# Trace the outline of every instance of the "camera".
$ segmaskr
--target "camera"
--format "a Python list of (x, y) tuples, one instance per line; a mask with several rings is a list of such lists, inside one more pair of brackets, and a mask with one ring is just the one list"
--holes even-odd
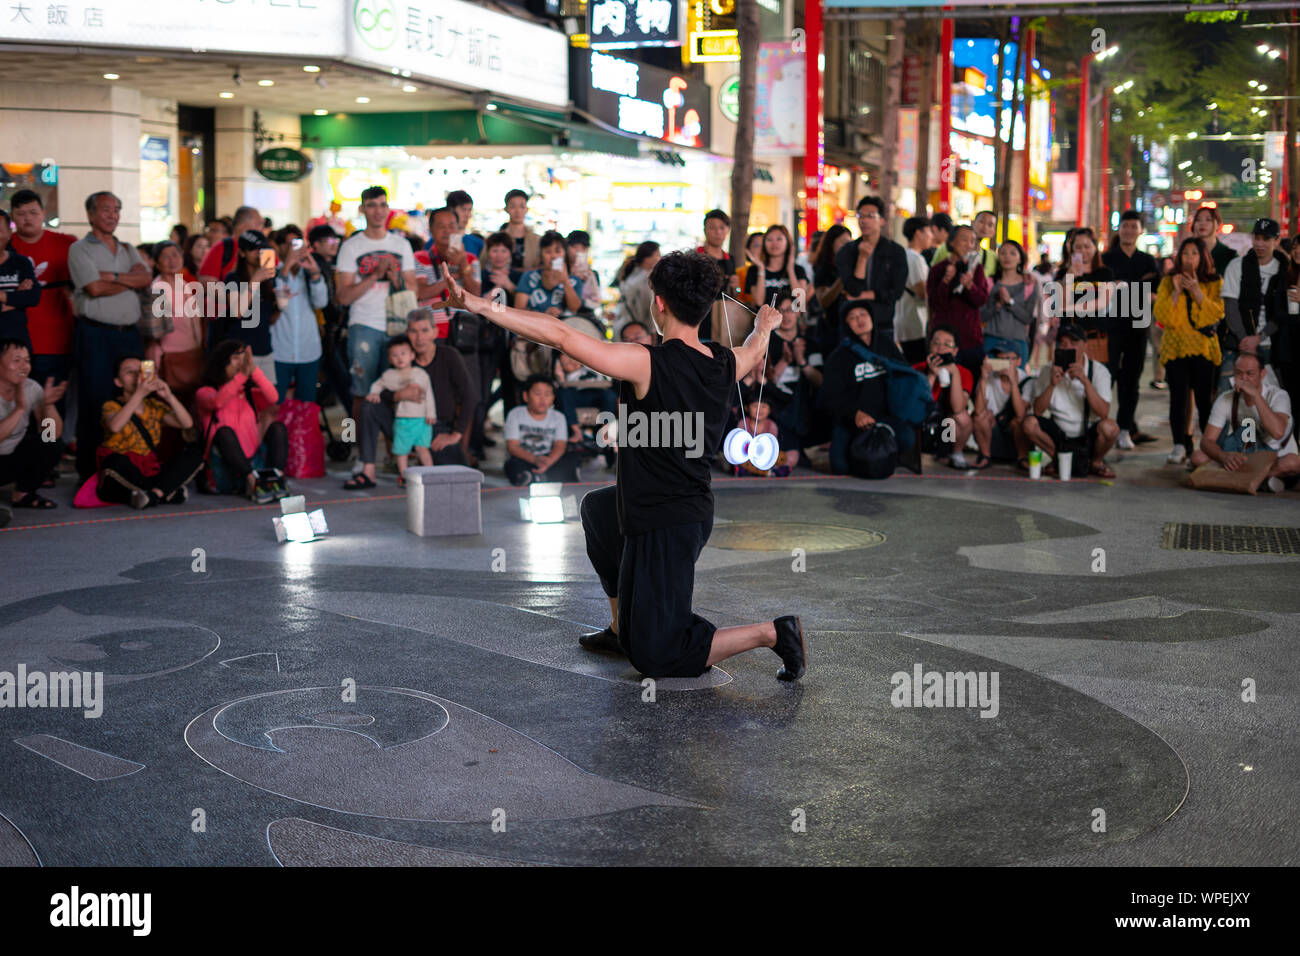
[(1067, 369), (1073, 365), (1076, 359), (1077, 350), (1073, 349), (1057, 349), (1054, 354), (1054, 364), (1063, 369)]

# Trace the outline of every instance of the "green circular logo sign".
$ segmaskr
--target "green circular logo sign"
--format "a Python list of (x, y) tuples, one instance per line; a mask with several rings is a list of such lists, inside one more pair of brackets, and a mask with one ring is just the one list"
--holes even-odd
[(717, 96), (719, 109), (723, 116), (734, 123), (739, 120), (739, 98), (740, 76), (736, 74), (724, 81), (719, 88)]
[(294, 182), (306, 177), (313, 168), (313, 163), (301, 151), (286, 147), (278, 147), (263, 151), (255, 157), (254, 166), (265, 178), (280, 182)]
[(397, 12), (394, 0), (354, 0), (353, 22), (360, 39), (375, 50), (385, 50), (392, 46), (397, 37)]

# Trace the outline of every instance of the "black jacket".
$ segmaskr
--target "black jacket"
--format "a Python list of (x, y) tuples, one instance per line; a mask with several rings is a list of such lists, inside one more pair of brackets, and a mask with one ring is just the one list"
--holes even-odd
[(844, 285), (845, 299), (860, 298), (865, 291), (873, 291), (876, 297), (869, 304), (873, 326), (873, 339), (882, 340), (882, 336), (892, 341), (895, 307), (906, 289), (908, 272), (906, 254), (902, 246), (882, 236), (879, 240), (868, 264), (868, 281), (857, 279), (854, 274), (861, 239), (844, 244), (836, 255), (835, 263), (838, 274)]

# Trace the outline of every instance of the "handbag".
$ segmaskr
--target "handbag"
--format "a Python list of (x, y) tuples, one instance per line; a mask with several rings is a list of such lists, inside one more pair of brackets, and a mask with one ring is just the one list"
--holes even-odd
[(461, 311), (454, 314), (450, 321), (448, 333), (448, 341), (451, 346), (462, 353), (475, 353), (479, 347), (479, 327), (480, 321), (478, 317), (470, 313)]
[(899, 451), (896, 434), (888, 424), (877, 422), (857, 434), (850, 445), (848, 453), (850, 474), (863, 479), (878, 480), (892, 476), (898, 464)]
[[(406, 289), (404, 276), (399, 272), (397, 285), (387, 296), (385, 306), (385, 312), (388, 323), (388, 335), (397, 335), (405, 333), (407, 316), (418, 307), (418, 300), (414, 291)], [(394, 331), (395, 323), (400, 323), (401, 329)]]

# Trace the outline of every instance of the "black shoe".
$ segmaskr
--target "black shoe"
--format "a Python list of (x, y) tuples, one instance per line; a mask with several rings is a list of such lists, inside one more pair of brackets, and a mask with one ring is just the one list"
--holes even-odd
[(188, 490), (187, 486), (183, 485), (176, 489), (165, 499), (167, 503), (174, 504), (184, 504), (188, 499)]
[(777, 640), (774, 649), (782, 659), (784, 665), (778, 670), (777, 679), (784, 681), (794, 681), (803, 676), (806, 668), (806, 655), (804, 639), (800, 619), (795, 616), (782, 616), (773, 622), (776, 628)]
[(579, 638), (579, 642), (582, 647), (590, 651), (623, 654), (623, 650), (614, 632), (608, 627), (601, 631), (585, 635)]
[(1145, 444), (1155, 442), (1158, 440), (1156, 437), (1139, 431), (1131, 432), (1131, 440), (1136, 444)]
[(493, 439), (489, 437), (484, 437), (482, 442), (483, 446), (489, 448), (496, 447), (498, 443)]
[(143, 510), (153, 504), (153, 495), (140, 489), (133, 489), (130, 495), (129, 502), (131, 507), (136, 510)]

